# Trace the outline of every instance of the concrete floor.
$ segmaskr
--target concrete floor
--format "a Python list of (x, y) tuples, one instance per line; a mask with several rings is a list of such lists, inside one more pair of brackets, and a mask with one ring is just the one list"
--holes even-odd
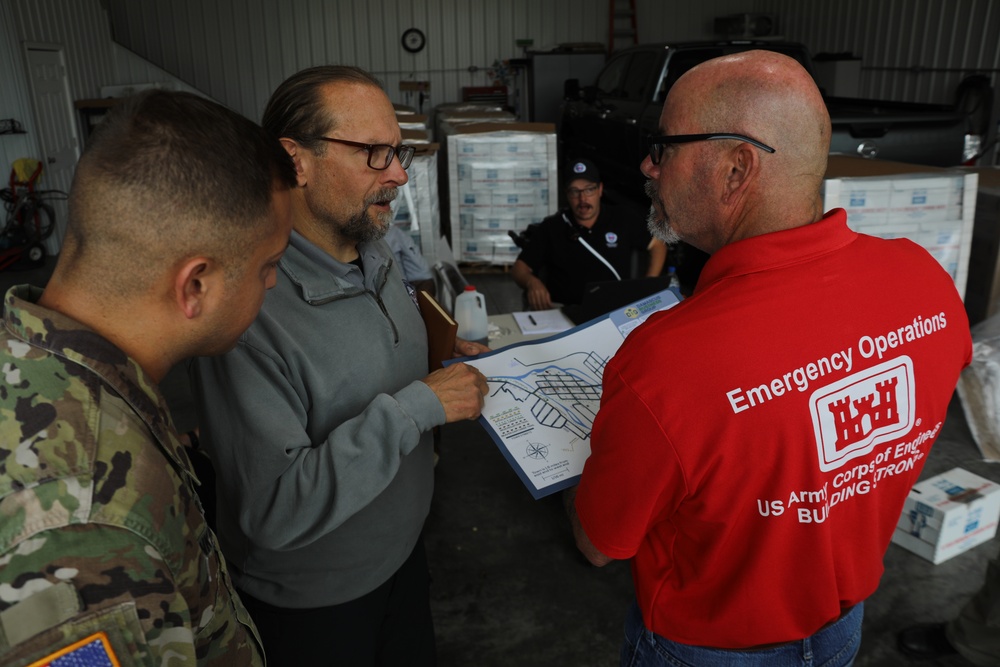
[[(425, 533), (434, 577), (434, 607), (441, 666), (616, 666), (625, 611), (632, 598), (632, 585), (627, 562), (615, 562), (604, 568), (594, 568), (577, 554), (558, 494), (535, 502), (509, 467), (499, 450), (476, 422), (444, 426), (435, 500)], [(1000, 540), (995, 539), (936, 566), (893, 543), (885, 554), (885, 572), (879, 589), (866, 603), (862, 645), (856, 667), (887, 667), (911, 663), (896, 650), (896, 632), (910, 624), (948, 620), (982, 584), (987, 562), (997, 554)], [(922, 479), (958, 467), (1000, 483), (1000, 466), (984, 462), (972, 438), (957, 394), (950, 403), (947, 421), (925, 465)], [(488, 313), (520, 309), (520, 295), (508, 275), (466, 273), (466, 278), (487, 296)], [(946, 660), (912, 663), (936, 667), (956, 667), (969, 664), (957, 656)]]
[[(438, 639), (439, 662), (444, 667), (615, 666), (625, 610), (633, 595), (627, 562), (616, 562), (602, 569), (591, 567), (576, 551), (558, 494), (535, 502), (490, 439), (476, 421), (444, 426), (435, 497), (425, 533), (433, 577), (432, 600)], [(982, 582), (988, 560), (998, 553), (996, 539), (936, 566), (893, 544), (885, 555), (886, 571), (879, 590), (868, 600), (858, 667), (877, 667), (909, 664), (895, 649), (895, 632), (913, 623), (944, 620), (954, 615)], [(952, 401), (944, 428), (922, 472), (925, 478), (958, 466), (1000, 483), (1000, 467), (983, 462), (974, 443), (957, 397)], [(520, 309), (520, 294), (507, 275), (495, 273), (465, 275), (487, 298), (488, 312), (496, 313)], [(175, 370), (162, 383), (181, 431), (193, 426), (185, 374)], [(0, 287), (27, 282), (44, 285), (55, 261), (51, 257), (47, 267), (32, 271), (0, 272)], [(920, 665), (957, 667), (968, 663), (956, 657)]]

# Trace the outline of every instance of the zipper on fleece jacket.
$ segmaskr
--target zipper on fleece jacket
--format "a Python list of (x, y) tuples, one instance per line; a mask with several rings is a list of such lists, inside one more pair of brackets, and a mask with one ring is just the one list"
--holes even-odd
[(313, 306), (323, 305), (338, 300), (360, 296), (366, 294), (371, 295), (380, 309), (392, 329), (394, 340), (394, 345), (398, 345), (400, 340), (398, 328), (389, 313), (380, 295), (382, 290), (386, 283), (390, 264), (380, 266), (376, 279), (376, 292), (363, 288), (355, 292), (344, 293), (321, 299), (307, 299), (307, 303)]

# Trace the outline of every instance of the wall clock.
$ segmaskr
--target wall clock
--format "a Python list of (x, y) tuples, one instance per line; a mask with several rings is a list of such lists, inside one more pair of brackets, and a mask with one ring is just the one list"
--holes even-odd
[(410, 28), (403, 32), (401, 40), (402, 45), (405, 50), (411, 53), (416, 53), (420, 51), (424, 48), (426, 41), (424, 33), (420, 30), (416, 28)]

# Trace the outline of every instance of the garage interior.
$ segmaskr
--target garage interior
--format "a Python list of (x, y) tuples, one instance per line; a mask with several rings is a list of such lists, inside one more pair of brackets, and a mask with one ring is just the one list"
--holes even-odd
[[(291, 72), (320, 63), (355, 64), (378, 75), (417, 141), (425, 141), (438, 184), (450, 179), (445, 157), (450, 133), (437, 122), (462, 105), (481, 104), (488, 121), (531, 125), (558, 145), (565, 79), (591, 84), (613, 53), (634, 44), (730, 39), (786, 40), (805, 43), (817, 63), (816, 77), (830, 95), (963, 108), (980, 142), (973, 158), (946, 168), (908, 163), (905, 174), (977, 174), (960, 229), (941, 252), (953, 264), (973, 325), (1000, 311), (1000, 149), (997, 144), (1000, 104), (992, 98), (1000, 78), (1000, 3), (993, 0), (813, 0), (707, 0), (694, 6), (648, 0), (623, 1), (433, 0), (297, 0), (279, 3), (178, 0), (5, 0), (0, 6), (0, 65), (7, 74), (0, 81), (0, 170), (27, 156), (44, 162), (43, 187), (66, 192), (89, 132), (116, 97), (151, 87), (198, 92), (257, 120), (272, 89)], [(432, 598), (440, 665), (616, 665), (625, 611), (633, 596), (626, 562), (595, 570), (577, 552), (558, 494), (534, 501), (478, 422), (443, 427), (434, 501), (424, 532), (433, 577)], [(893, 543), (887, 551), (881, 587), (866, 603), (859, 667), (909, 664), (896, 648), (896, 632), (912, 624), (948, 620), (982, 584), (988, 562), (998, 555), (995, 537), (937, 565)], [(485, 295), (489, 314), (523, 310), (521, 293), (509, 276), (510, 251), (497, 248), (487, 260), (460, 247), (458, 217), (436, 188), (426, 193), (436, 225), (413, 232), (431, 261), (452, 264)], [(1000, 467), (985, 459), (957, 394), (921, 476), (923, 480), (958, 467), (1000, 484)], [(64, 200), (52, 201), (56, 223), (41, 266), (0, 266), (0, 285), (44, 284), (54, 267), (67, 216)], [(54, 58), (64, 69), (59, 117), (41, 112), (39, 85), (28, 64), (35, 58)], [(180, 432), (196, 427), (185, 368), (176, 368), (163, 385)], [(830, 180), (896, 175), (900, 169), (880, 170), (854, 156)], [(611, 188), (606, 196), (642, 215), (646, 204)], [(969, 663), (954, 657), (920, 664), (956, 667)]]

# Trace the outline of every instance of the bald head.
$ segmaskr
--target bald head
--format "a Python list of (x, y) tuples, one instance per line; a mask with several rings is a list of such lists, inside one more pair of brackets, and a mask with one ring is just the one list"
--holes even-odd
[(777, 149), (773, 159), (767, 162), (770, 174), (784, 172), (782, 176), (793, 176), (811, 182), (812, 187), (818, 187), (825, 171), (830, 141), (830, 118), (820, 92), (809, 73), (794, 59), (775, 52), (756, 50), (710, 60), (694, 68), (678, 80), (667, 102), (684, 106), (700, 124), (702, 132), (739, 132), (755, 138)]
[(808, 72), (795, 60), (772, 51), (757, 50), (726, 56), (701, 63), (680, 77), (670, 90), (659, 122), (664, 135), (735, 134), (754, 139), (752, 143), (731, 137), (687, 143), (667, 144), (657, 165), (646, 159), (641, 168), (650, 181), (646, 186), (653, 202), (649, 221), (651, 232), (669, 242), (681, 239), (711, 254), (728, 243), (753, 236), (807, 224), (822, 217), (821, 185), (827, 162), (831, 131), (830, 120), (823, 98)]

